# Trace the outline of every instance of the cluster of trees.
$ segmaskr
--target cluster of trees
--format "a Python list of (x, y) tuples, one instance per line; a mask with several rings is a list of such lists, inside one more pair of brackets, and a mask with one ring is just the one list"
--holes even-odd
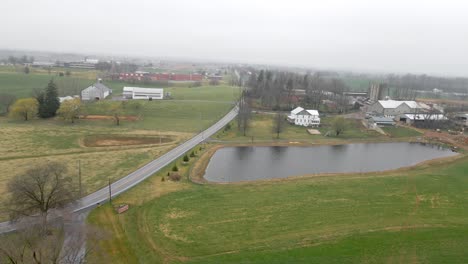
[(16, 96), (10, 94), (2, 93), (0, 95), (0, 104), (1, 108), (0, 113), (4, 114), (8, 113), (11, 106), (16, 100)]
[[(300, 104), (306, 107), (318, 109), (322, 104), (323, 100), (327, 99), (335, 102), (340, 113), (346, 111), (348, 103), (348, 99), (343, 94), (348, 88), (341, 79), (333, 78), (322, 77), (319, 73), (312, 74), (308, 73), (304, 75), (291, 72), (262, 70), (259, 72), (252, 72), (249, 77), (246, 84), (249, 89), (248, 97), (259, 99), (261, 106), (273, 109), (277, 109), (288, 110), (292, 109), (295, 104)], [(302, 101), (298, 102), (299, 96)]]
[(7, 62), (14, 65), (18, 64), (33, 63), (35, 59), (33, 56), (27, 57), (29, 56), (24, 55), (20, 57), (10, 56), (9, 56), (6, 62)]
[(425, 75), (414, 75), (410, 74), (402, 75), (395, 75), (391, 74), (386, 77), (386, 81), (389, 85), (391, 87), (395, 89), (395, 98), (411, 98), (415, 91), (431, 91), (435, 88), (446, 91), (464, 93), (468, 93), (468, 78), (455, 78), (437, 77)]
[(58, 98), (58, 90), (56, 85), (51, 78), (47, 86), (44, 90), (37, 90), (35, 96), (38, 103), (38, 113), (39, 117), (43, 118), (47, 118), (54, 117), (56, 113), (60, 106), (60, 102)]
[(79, 98), (65, 101), (61, 104), (59, 100), (57, 86), (52, 79), (44, 90), (35, 90), (35, 96), (30, 98), (23, 98), (16, 100), (13, 104), (14, 97), (6, 95), (0, 95), (0, 99), (8, 108), (10, 117), (21, 119), (27, 121), (36, 117), (45, 118), (50, 118), (56, 116), (57, 114), (65, 120), (69, 120), (73, 123), (78, 117), (81, 111), (81, 102)]

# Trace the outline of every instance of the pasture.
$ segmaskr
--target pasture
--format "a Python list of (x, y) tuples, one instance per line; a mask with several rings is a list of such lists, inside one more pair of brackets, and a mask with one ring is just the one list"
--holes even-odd
[[(197, 90), (204, 95), (216, 94), (207, 101), (200, 101), (197, 93), (193, 91), (182, 90), (178, 93), (187, 100), (139, 101), (131, 101), (124, 107), (121, 114), (138, 117), (131, 120), (122, 120), (120, 125), (116, 126), (112, 118), (92, 120), (84, 119), (77, 120), (74, 124), (57, 118), (45, 120), (37, 119), (25, 122), (4, 117), (0, 117), (0, 136), (2, 157), (0, 157), (0, 220), (6, 220), (7, 212), (4, 206), (7, 198), (6, 187), (10, 178), (23, 172), (35, 164), (51, 160), (66, 163), (71, 175), (78, 175), (77, 163), (80, 159), (83, 182), (86, 194), (105, 186), (109, 178), (113, 181), (125, 176), (139, 167), (168, 151), (182, 141), (187, 139), (215, 122), (232, 108), (232, 103), (228, 100), (232, 92), (232, 87), (208, 87)], [(85, 114), (109, 115), (108, 107), (113, 104), (122, 104), (118, 101), (103, 100), (99, 102), (87, 103), (83, 106)]]
[(178, 182), (160, 181), (165, 172), (156, 175), (114, 200), (114, 204), (129, 203), (132, 209), (121, 215), (116, 215), (109, 204), (94, 210), (89, 217), (89, 222), (106, 230), (111, 235), (100, 243), (107, 253), (104, 259), (96, 255), (90, 256), (90, 261), (120, 263), (361, 263), (466, 263), (468, 256), (465, 248), (468, 243), (468, 207), (467, 184), (468, 158), (464, 156), (450, 161), (436, 161), (409, 169), (379, 173), (328, 176), (225, 185), (221, 184), (193, 184), (185, 180)]

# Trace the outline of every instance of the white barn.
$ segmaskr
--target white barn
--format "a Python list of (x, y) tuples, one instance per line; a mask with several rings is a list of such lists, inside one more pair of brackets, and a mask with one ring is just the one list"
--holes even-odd
[(104, 99), (112, 93), (112, 90), (103, 84), (99, 80), (98, 82), (81, 91), (81, 100), (85, 101), (94, 100), (100, 100)]
[(318, 127), (320, 124), (320, 119), (319, 114), (317, 110), (305, 110), (305, 109), (301, 107), (296, 107), (298, 108), (293, 109), (290, 114), (287, 118), (289, 122), (294, 124), (297, 125), (308, 127), (309, 126)]
[(123, 92), (123, 97), (127, 99), (141, 99), (148, 100), (159, 99), (163, 99), (164, 95), (164, 89), (160, 88), (150, 88), (130, 87), (124, 87)]

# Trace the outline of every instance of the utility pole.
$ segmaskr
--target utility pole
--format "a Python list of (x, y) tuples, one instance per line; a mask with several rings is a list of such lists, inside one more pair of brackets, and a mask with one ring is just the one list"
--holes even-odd
[(109, 201), (112, 205), (112, 196), (111, 185), (111, 181), (109, 177), (108, 179), (109, 194)]
[(82, 184), (81, 169), (81, 164), (79, 159), (78, 161), (78, 170), (79, 186), (79, 196), (81, 199), (82, 195)]

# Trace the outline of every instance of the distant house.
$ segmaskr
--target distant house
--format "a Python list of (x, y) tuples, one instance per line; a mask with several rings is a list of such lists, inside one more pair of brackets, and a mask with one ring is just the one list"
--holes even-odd
[(112, 93), (112, 90), (106, 86), (99, 80), (98, 82), (94, 84), (83, 90), (82, 89), (81, 95), (81, 99), (84, 101), (96, 100), (100, 100), (104, 99)]
[(123, 92), (123, 97), (127, 99), (141, 99), (145, 100), (162, 99), (164, 98), (164, 89), (160, 88), (150, 88), (130, 87), (124, 87)]
[(314, 126), (318, 127), (320, 124), (320, 119), (319, 114), (317, 110), (306, 110), (302, 107), (298, 107), (293, 110), (292, 110), (290, 114), (287, 118), (289, 122), (293, 124), (307, 127), (310, 126)]
[(79, 97), (78, 95), (73, 95), (75, 96), (71, 96), (57, 97), (59, 98), (59, 102), (61, 103), (68, 100), (72, 100), (76, 98), (80, 98)]
[(447, 121), (448, 119), (442, 114), (434, 114), (426, 113), (428, 114), (421, 113), (423, 114), (404, 114), (394, 118), (398, 121), (404, 122), (408, 124), (422, 123), (428, 121), (434, 122)]
[(369, 106), (368, 111), (378, 115), (390, 117), (394, 117), (402, 114), (411, 113), (415, 114), (425, 112), (423, 111), (427, 110), (431, 108), (425, 104), (412, 101), (407, 101), (385, 100), (380, 100)]

